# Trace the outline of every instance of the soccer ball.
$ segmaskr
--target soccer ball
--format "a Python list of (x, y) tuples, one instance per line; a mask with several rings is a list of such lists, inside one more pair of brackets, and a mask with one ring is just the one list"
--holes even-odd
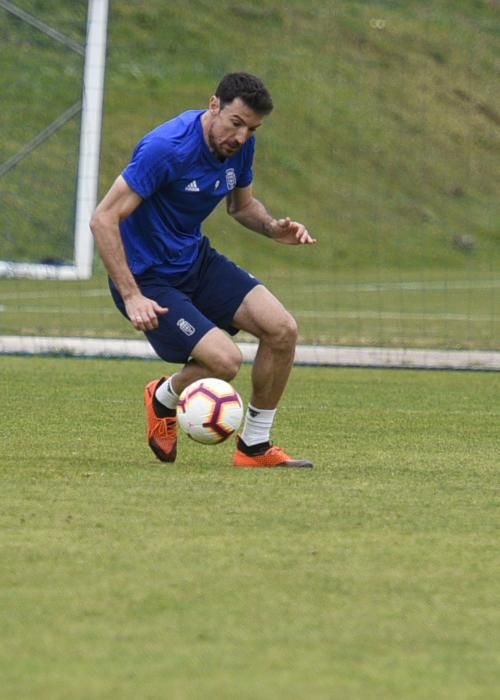
[(243, 405), (240, 396), (228, 382), (216, 378), (209, 378), (196, 381), (184, 389), (179, 398), (177, 413), (179, 425), (191, 439), (204, 444), (217, 444), (229, 438), (240, 426), (243, 415)]

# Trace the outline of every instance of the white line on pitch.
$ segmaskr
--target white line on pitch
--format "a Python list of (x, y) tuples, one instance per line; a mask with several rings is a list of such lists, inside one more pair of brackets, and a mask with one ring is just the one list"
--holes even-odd
[(399, 320), (409, 319), (412, 320), (438, 320), (486, 322), (500, 320), (499, 316), (493, 314), (471, 315), (464, 314), (444, 313), (443, 314), (435, 313), (401, 312), (383, 312), (368, 310), (348, 311), (293, 310), (294, 315), (303, 318), (334, 318), (357, 319), (376, 319)]
[[(474, 315), (447, 313), (385, 312), (371, 310), (345, 311), (294, 310), (294, 315), (300, 318), (318, 319), (333, 318), (355, 320), (429, 320), (464, 322), (495, 322), (500, 320), (499, 315), (491, 314)], [(115, 308), (47, 306), (25, 305), (8, 305), (2, 304), (0, 308), (0, 313), (35, 313), (61, 315), (66, 314), (96, 314), (100, 315), (117, 313)]]
[(442, 281), (428, 282), (424, 281), (406, 282), (382, 282), (360, 283), (337, 283), (333, 282), (330, 284), (321, 283), (317, 285), (312, 284), (301, 286), (301, 290), (323, 292), (328, 291), (350, 291), (369, 292), (401, 290), (410, 291), (435, 291), (496, 289), (500, 288), (500, 278), (499, 280), (459, 281)]
[(107, 308), (91, 307), (87, 308), (79, 307), (74, 308), (61, 306), (59, 307), (47, 307), (32, 305), (19, 306), (17, 305), (0, 305), (0, 312), (7, 313), (31, 313), (54, 314), (58, 315), (69, 314), (79, 315), (82, 314), (99, 314), (97, 315), (116, 313), (116, 309), (112, 308)]
[(61, 295), (60, 290), (54, 291), (29, 291), (11, 292), (1, 295), (2, 301), (7, 300), (28, 299), (34, 298), (35, 299), (52, 299), (50, 298), (58, 299), (62, 296), (66, 298), (73, 296), (77, 298), (84, 297), (92, 297), (109, 296), (110, 294), (109, 289), (96, 289), (82, 290), (67, 288), (66, 287)]

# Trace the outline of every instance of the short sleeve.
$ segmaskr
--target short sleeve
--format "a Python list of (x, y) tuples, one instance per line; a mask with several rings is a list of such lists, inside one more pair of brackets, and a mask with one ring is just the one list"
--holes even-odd
[(128, 185), (140, 196), (145, 199), (166, 185), (172, 177), (172, 156), (168, 142), (164, 139), (156, 137), (146, 136), (137, 146), (128, 165), (124, 170), (122, 174)]

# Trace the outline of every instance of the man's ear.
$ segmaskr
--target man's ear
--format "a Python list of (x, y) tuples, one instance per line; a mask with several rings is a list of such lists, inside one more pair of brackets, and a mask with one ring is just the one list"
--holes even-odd
[(214, 95), (210, 98), (209, 103), (209, 110), (212, 115), (216, 115), (220, 110), (220, 102), (219, 98)]

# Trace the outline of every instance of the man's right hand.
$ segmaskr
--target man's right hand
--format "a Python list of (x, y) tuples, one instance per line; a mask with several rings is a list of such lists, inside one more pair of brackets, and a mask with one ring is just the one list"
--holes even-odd
[(159, 326), (158, 316), (168, 312), (168, 308), (160, 306), (157, 302), (138, 293), (127, 297), (124, 301), (128, 317), (134, 327), (140, 331), (153, 330)]

